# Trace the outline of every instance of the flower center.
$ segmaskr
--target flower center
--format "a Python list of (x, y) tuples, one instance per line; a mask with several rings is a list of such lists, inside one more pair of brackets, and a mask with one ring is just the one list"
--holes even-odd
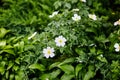
[(49, 50), (46, 52), (49, 54), (51, 54), (51, 51)]
[(59, 40), (60, 43), (62, 43), (62, 40)]

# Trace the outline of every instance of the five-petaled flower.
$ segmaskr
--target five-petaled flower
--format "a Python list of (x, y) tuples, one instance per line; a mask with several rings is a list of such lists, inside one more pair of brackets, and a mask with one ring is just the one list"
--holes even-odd
[(59, 47), (61, 46), (64, 47), (66, 41), (68, 41), (62, 36), (58, 36), (60, 37), (56, 37), (55, 40), (56, 46), (60, 46)]
[(32, 39), (37, 33), (38, 32), (34, 32), (29, 38), (28, 36), (28, 40)]
[(114, 22), (114, 26), (120, 25), (120, 18), (118, 21)]
[(97, 18), (95, 14), (90, 14), (88, 15), (89, 17), (90, 18), (94, 20), (97, 20)]
[(78, 14), (73, 14), (75, 15), (71, 18), (75, 21), (77, 21), (81, 19), (81, 16), (78, 16)]
[(51, 18), (58, 14), (58, 11), (56, 11), (52, 13), (53, 14), (48, 16)]
[(54, 48), (48, 47), (44, 49), (43, 50), (44, 56), (47, 58), (51, 57), (51, 58), (55, 56), (54, 52)]
[(79, 0), (82, 2), (86, 2), (86, 0)]
[(120, 51), (120, 47), (118, 43), (115, 43), (114, 46), (116, 52), (119, 52)]

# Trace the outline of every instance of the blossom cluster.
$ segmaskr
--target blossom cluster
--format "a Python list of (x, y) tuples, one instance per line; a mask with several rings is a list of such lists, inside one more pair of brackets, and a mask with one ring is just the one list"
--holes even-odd
[[(55, 56), (54, 52), (55, 52), (54, 48), (48, 47), (44, 49), (43, 48), (43, 53), (46, 58), (52, 57), (51, 58)], [(63, 36), (59, 36), (55, 38), (55, 40), (56, 46), (60, 47), (64, 47), (65, 45), (66, 40), (67, 41)]]

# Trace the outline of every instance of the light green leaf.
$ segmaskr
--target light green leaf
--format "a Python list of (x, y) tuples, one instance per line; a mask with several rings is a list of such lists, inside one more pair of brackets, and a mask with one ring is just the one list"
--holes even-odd
[(12, 69), (16, 71), (20, 68), (18, 67), (20, 66), (14, 65)]
[(7, 45), (3, 48), (6, 49), (11, 49), (14, 48), (10, 45)]
[(6, 75), (6, 79), (8, 79), (9, 75), (9, 71), (8, 71), (4, 74)]
[(60, 80), (72, 80), (72, 78), (76, 77), (73, 75), (63, 74), (63, 75)]
[(10, 61), (9, 61), (7, 69), (8, 71), (14, 64), (14, 62)]
[(35, 63), (37, 64), (33, 64), (28, 67), (31, 69), (37, 69), (41, 71), (45, 71), (45, 66), (41, 64)]
[(7, 50), (3, 50), (3, 52), (6, 52), (10, 54), (15, 55), (14, 51), (12, 50), (14, 49), (9, 49)]
[(10, 80), (14, 80), (14, 74), (10, 74)]
[(54, 79), (58, 77), (57, 76), (61, 73), (61, 70), (58, 69), (56, 70), (51, 73), (50, 74), (50, 78)]
[(49, 80), (50, 76), (50, 74), (42, 74), (44, 75), (40, 76), (40, 80)]
[(66, 59), (62, 62), (58, 65), (60, 65), (69, 64), (67, 63), (72, 63), (76, 60), (73, 58), (68, 58)]
[(3, 38), (6, 34), (7, 33), (10, 31), (3, 28), (0, 28), (0, 38)]
[(5, 70), (4, 67), (0, 66), (0, 73), (3, 74), (4, 74)]
[(67, 74), (74, 74), (74, 67), (71, 65), (66, 65), (68, 64), (59, 66), (57, 66)]
[(96, 57), (98, 58), (97, 59), (101, 61), (102, 62), (108, 63), (107, 62), (106, 58), (101, 55), (100, 55)]
[(49, 66), (49, 68), (50, 70), (54, 68), (55, 67), (57, 67), (60, 63), (61, 62), (56, 62), (52, 64)]
[(66, 8), (70, 9), (71, 8), (71, 4), (70, 3), (66, 3), (65, 6)]
[(89, 80), (94, 77), (95, 73), (94, 70), (94, 66), (90, 65), (88, 67), (88, 71), (85, 75), (83, 79), (84, 80)]
[(82, 64), (78, 64), (75, 69), (75, 73), (77, 77), (79, 72), (83, 67), (83, 65)]
[(24, 42), (22, 40), (19, 44), (19, 48), (20, 52), (23, 52), (24, 46)]
[(5, 40), (1, 40), (3, 41), (0, 41), (0, 49), (3, 49), (6, 45), (6, 41)]

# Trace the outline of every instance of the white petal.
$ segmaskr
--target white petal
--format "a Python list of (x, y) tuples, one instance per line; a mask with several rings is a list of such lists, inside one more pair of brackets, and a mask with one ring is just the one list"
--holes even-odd
[(55, 56), (55, 55), (56, 54), (52, 53), (49, 55), (51, 58)]
[(118, 24), (118, 22), (114, 22), (114, 26), (117, 26)]
[(117, 43), (115, 43), (114, 48), (119, 48), (119, 44)]
[(49, 55), (48, 54), (44, 54), (45, 57), (48, 58), (49, 58)]
[(115, 51), (118, 52), (119, 52), (119, 48), (116, 48)]
[(52, 18), (53, 16), (54, 15), (49, 15), (49, 18)]
[(65, 45), (65, 43), (62, 43), (61, 46), (64, 47)]
[(74, 17), (78, 17), (78, 15), (76, 14), (74, 14)]

